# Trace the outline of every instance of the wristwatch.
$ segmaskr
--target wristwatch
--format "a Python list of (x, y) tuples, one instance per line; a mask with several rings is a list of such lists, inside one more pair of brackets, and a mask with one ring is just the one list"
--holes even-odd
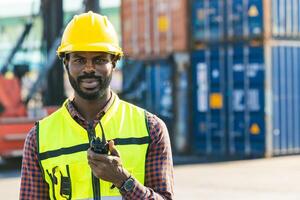
[(129, 177), (123, 184), (119, 190), (122, 192), (129, 192), (134, 188), (134, 184), (135, 180), (131, 177)]

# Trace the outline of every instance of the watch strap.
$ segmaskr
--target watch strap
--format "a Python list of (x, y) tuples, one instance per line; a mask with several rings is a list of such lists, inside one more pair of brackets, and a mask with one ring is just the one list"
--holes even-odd
[(135, 185), (135, 181), (133, 177), (131, 175), (127, 180), (126, 179), (122, 185), (119, 190), (121, 191), (119, 192), (123, 192), (123, 193), (132, 191)]

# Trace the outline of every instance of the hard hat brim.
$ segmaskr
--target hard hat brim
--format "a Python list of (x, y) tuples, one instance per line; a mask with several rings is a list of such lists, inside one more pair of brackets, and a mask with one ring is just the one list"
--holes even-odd
[(83, 51), (90, 52), (103, 52), (108, 53), (119, 56), (123, 56), (123, 53), (121, 49), (110, 44), (104, 43), (94, 43), (90, 44), (71, 44), (63, 46), (59, 46), (59, 47), (57, 50), (57, 55), (60, 57), (65, 54), (67, 53), (76, 52), (85, 52)]

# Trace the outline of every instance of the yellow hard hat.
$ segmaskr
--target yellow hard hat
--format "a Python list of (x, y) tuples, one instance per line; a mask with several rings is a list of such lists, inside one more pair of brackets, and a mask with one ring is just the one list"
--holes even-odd
[(58, 57), (62, 57), (66, 53), (78, 51), (90, 51), (94, 52), (96, 51), (109, 53), (118, 56), (122, 56), (123, 54), (122, 49), (120, 48), (117, 34), (113, 26), (106, 17), (89, 11), (88, 13), (84, 13), (79, 15), (75, 15), (71, 21), (68, 24), (64, 31), (62, 38), (61, 43), (57, 50)]

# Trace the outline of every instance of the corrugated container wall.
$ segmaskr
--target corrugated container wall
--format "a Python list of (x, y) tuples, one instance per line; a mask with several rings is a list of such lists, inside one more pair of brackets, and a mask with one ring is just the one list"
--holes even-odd
[(123, 0), (121, 8), (122, 26), (122, 46), (126, 56), (133, 58), (143, 59), (151, 57), (159, 57), (157, 58), (165, 57), (174, 52), (186, 51), (188, 47), (187, 34), (188, 34), (187, 19), (187, 10), (188, 0), (182, 0)]
[(290, 46), (281, 45), (275, 46), (274, 44), (271, 48), (272, 77), (271, 81), (272, 85), (272, 123), (270, 127), (272, 134), (272, 145), (274, 150), (274, 154), (300, 153), (300, 116), (299, 118), (300, 109), (299, 105), (300, 99), (300, 78), (299, 80), (300, 72), (300, 45), (296, 46), (294, 44)]

